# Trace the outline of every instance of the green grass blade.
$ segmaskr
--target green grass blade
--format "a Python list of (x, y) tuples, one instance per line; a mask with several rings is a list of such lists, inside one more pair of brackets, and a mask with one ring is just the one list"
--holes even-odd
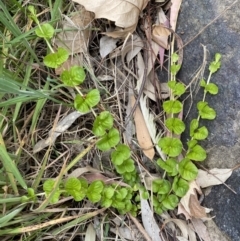
[(7, 214), (3, 215), (3, 217), (0, 217), (0, 227), (1, 229), (3, 224), (5, 227), (7, 223), (11, 220), (18, 214), (22, 211), (25, 206), (26, 205), (23, 205), (18, 208), (12, 211)]
[(20, 173), (12, 159), (10, 157), (7, 151), (1, 134), (0, 135), (0, 160), (1, 160), (9, 178), (9, 180), (16, 195), (17, 194), (18, 196), (18, 188), (17, 188), (15, 180), (13, 179), (13, 175), (14, 176), (16, 180), (22, 187), (22, 188), (26, 190), (27, 189), (27, 185), (25, 182), (25, 181)]
[[(0, 1), (0, 9), (2, 10), (0, 13), (0, 21), (3, 25), (4, 26), (16, 37), (20, 36), (22, 33), (18, 26), (15, 22), (14, 19), (8, 11), (6, 7), (3, 2), (4, 1)], [(29, 42), (25, 39), (24, 40), (23, 38), (22, 43), (24, 46), (29, 52), (33, 57), (38, 64), (40, 64), (40, 62), (35, 52), (30, 46), (31, 46)]]

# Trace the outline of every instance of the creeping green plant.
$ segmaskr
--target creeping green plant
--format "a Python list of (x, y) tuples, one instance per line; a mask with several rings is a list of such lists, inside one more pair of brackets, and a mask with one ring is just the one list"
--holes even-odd
[[(214, 61), (210, 63), (209, 70), (209, 75), (207, 80), (202, 79), (199, 84), (203, 89), (203, 99), (197, 103), (198, 116), (191, 121), (190, 126), (190, 140), (186, 143), (188, 149), (184, 150), (182, 140), (178, 137), (186, 130), (186, 125), (180, 117), (183, 110), (183, 104), (180, 97), (186, 92), (186, 85), (177, 81), (176, 76), (181, 67), (178, 62), (179, 56), (175, 52), (171, 57), (171, 67), (170, 65), (171, 78), (168, 83), (170, 98), (164, 101), (162, 106), (166, 117), (164, 122), (167, 135), (160, 138), (157, 144), (166, 158), (157, 160), (158, 169), (161, 169), (163, 174), (161, 178), (153, 180), (148, 191), (143, 185), (140, 179), (138, 165), (135, 164), (137, 155), (133, 155), (132, 151), (128, 145), (122, 143), (122, 139), (119, 131), (116, 127), (113, 115), (103, 108), (109, 108), (99, 104), (101, 96), (99, 89), (84, 89), (83, 84), (86, 78), (85, 69), (81, 66), (73, 66), (68, 69), (64, 69), (60, 76), (61, 86), (70, 87), (75, 93), (75, 97), (73, 103), (74, 108), (81, 113), (88, 113), (93, 115), (94, 119), (92, 123), (92, 137), (96, 144), (94, 144), (98, 151), (105, 151), (109, 153), (109, 159), (117, 174), (121, 176), (122, 180), (113, 184), (107, 184), (101, 180), (97, 180), (89, 182), (83, 178), (77, 178), (73, 177), (62, 180), (58, 186), (55, 186), (56, 183), (54, 179), (48, 179), (43, 184), (43, 189), (51, 204), (57, 203), (61, 197), (71, 196), (77, 202), (87, 199), (91, 202), (98, 204), (106, 208), (114, 208), (121, 214), (129, 212), (136, 216), (140, 205), (139, 204), (141, 198), (152, 200), (152, 204), (156, 213), (160, 214), (166, 211), (175, 209), (179, 203), (179, 199), (185, 195), (189, 188), (189, 182), (197, 178), (198, 170), (194, 162), (204, 161), (206, 158), (206, 151), (198, 142), (208, 137), (208, 129), (200, 124), (201, 119), (213, 120), (216, 116), (216, 112), (208, 103), (205, 99), (207, 94), (215, 95), (219, 92), (216, 84), (210, 83), (211, 76), (220, 68), (220, 64), (221, 55), (216, 53)], [(55, 34), (55, 28), (49, 23), (40, 24), (34, 6), (29, 6), (30, 17), (37, 24), (35, 32), (37, 37), (44, 39), (48, 47), (48, 54), (43, 58), (43, 62), (46, 67), (55, 69), (63, 66), (70, 54), (67, 49), (60, 47), (55, 50), (51, 46), (51, 40)], [(24, 196), (23, 201), (36, 201), (36, 196), (32, 190), (28, 189), (28, 196)], [(120, 185), (124, 182), (123, 186)]]
[(183, 197), (187, 192), (189, 188), (188, 182), (193, 180), (197, 177), (198, 169), (193, 162), (196, 161), (204, 161), (207, 156), (206, 152), (197, 141), (206, 139), (208, 136), (208, 129), (204, 126), (199, 127), (200, 119), (204, 119), (213, 120), (216, 116), (216, 112), (205, 100), (207, 93), (214, 95), (218, 94), (218, 88), (216, 84), (210, 83), (211, 76), (220, 68), (221, 62), (220, 64), (221, 54), (215, 54), (215, 60), (210, 63), (209, 70), (210, 72), (207, 81), (201, 80), (200, 85), (204, 90), (203, 100), (197, 103), (198, 116), (190, 122), (190, 135), (191, 139), (187, 144), (188, 148), (186, 152), (185, 156), (182, 160), (178, 161), (178, 156), (183, 152), (183, 145), (180, 139), (173, 135), (180, 135), (185, 129), (185, 125), (178, 115), (182, 110), (182, 104), (179, 99), (180, 96), (185, 93), (186, 89), (184, 85), (176, 82), (176, 75), (180, 67), (177, 63), (178, 61), (178, 56), (175, 52), (172, 56), (171, 69), (171, 73), (174, 78), (167, 83), (171, 91), (170, 100), (165, 101), (163, 104), (163, 108), (168, 118), (165, 121), (165, 125), (169, 132), (168, 137), (164, 137), (159, 140), (158, 145), (166, 156), (166, 160), (159, 159), (157, 163), (161, 169), (163, 169), (165, 178), (174, 177), (172, 183), (163, 179), (153, 181), (152, 185), (153, 193), (153, 205), (156, 213), (160, 214), (166, 210), (170, 210), (176, 207), (178, 203), (178, 197)]

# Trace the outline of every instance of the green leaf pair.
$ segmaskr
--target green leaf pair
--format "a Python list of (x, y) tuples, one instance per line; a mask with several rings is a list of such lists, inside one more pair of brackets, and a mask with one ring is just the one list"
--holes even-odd
[(45, 56), (43, 60), (44, 64), (48, 67), (53, 68), (57, 68), (59, 67), (68, 59), (69, 55), (68, 51), (66, 49), (59, 47), (61, 48), (58, 48), (57, 52), (53, 53), (51, 53)]
[(157, 163), (163, 170), (167, 172), (168, 176), (176, 176), (178, 173), (178, 162), (174, 159), (168, 159), (165, 161), (161, 160), (163, 159), (158, 159)]
[[(53, 179), (49, 179), (45, 181), (43, 185), (43, 189), (45, 193), (46, 197), (48, 197), (50, 193), (51, 193), (53, 189), (55, 184), (55, 180)], [(62, 192), (59, 187), (58, 187), (54, 194), (53, 195), (50, 201), (50, 203), (54, 204), (58, 202), (61, 194)]]
[(168, 118), (167, 120), (166, 118), (165, 124), (168, 129), (172, 132), (178, 135), (180, 135), (183, 131), (184, 133), (185, 127), (185, 125), (183, 121), (178, 118)]
[(172, 113), (175, 114), (181, 112), (183, 108), (183, 106), (181, 102), (177, 100), (167, 100), (169, 101), (165, 101), (163, 104), (163, 107), (164, 111), (168, 114)]
[(218, 92), (218, 86), (216, 84), (212, 83), (207, 84), (205, 80), (203, 78), (200, 83), (201, 87), (203, 87), (207, 93), (209, 93), (213, 95), (216, 95)]
[(96, 106), (99, 103), (100, 99), (100, 94), (98, 90), (96, 89), (94, 89), (90, 91), (84, 96), (78, 95), (77, 94), (74, 100), (74, 105), (75, 109), (82, 113), (86, 113), (90, 111), (92, 107)]
[(76, 201), (80, 201), (84, 199), (86, 195), (88, 187), (88, 184), (86, 180), (82, 178), (80, 179), (73, 177), (67, 180), (65, 184), (65, 189), (68, 195), (71, 195), (74, 199)]
[(208, 103), (203, 101), (199, 101), (197, 104), (197, 108), (199, 112), (199, 114), (202, 119), (206, 119), (211, 120), (215, 119), (216, 115), (216, 113), (214, 109), (210, 107), (209, 107)]
[(97, 181), (93, 181), (89, 186), (87, 190), (87, 193), (86, 194), (89, 200), (93, 203), (99, 202), (100, 201), (102, 196), (101, 194), (104, 188), (104, 185), (102, 181), (96, 180)]
[(103, 111), (96, 117), (93, 124), (93, 128), (92, 130), (95, 136), (101, 136), (105, 135), (107, 130), (110, 130), (113, 126), (113, 118), (110, 112), (106, 111)]
[(172, 90), (173, 94), (173, 95), (178, 96), (180, 96), (185, 93), (186, 89), (184, 85), (181, 83), (179, 83), (175, 81), (169, 81), (168, 84), (169, 88)]
[(215, 59), (214, 61), (210, 63), (209, 70), (211, 73), (215, 73), (221, 66), (221, 61), (220, 63), (221, 58), (221, 54), (217, 53), (215, 55)]
[(82, 67), (78, 66), (73, 66), (68, 70), (64, 70), (61, 75), (60, 77), (63, 83), (67, 86), (74, 87), (79, 85), (82, 84), (85, 79), (86, 75), (84, 69)]
[(119, 143), (120, 139), (120, 135), (118, 130), (114, 128), (112, 128), (104, 135), (102, 137), (97, 143), (97, 146), (99, 150), (104, 151), (110, 150), (111, 148), (116, 146)]
[(203, 126), (199, 128), (198, 129), (199, 125), (199, 121), (197, 119), (193, 119), (190, 124), (190, 136), (197, 140), (203, 140), (207, 138), (208, 136), (208, 131), (206, 127), (204, 126)]

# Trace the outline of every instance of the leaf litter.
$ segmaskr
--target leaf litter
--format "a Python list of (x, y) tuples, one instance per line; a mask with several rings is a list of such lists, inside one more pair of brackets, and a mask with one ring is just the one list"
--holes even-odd
[[(123, 90), (119, 92), (122, 115), (125, 116), (136, 101), (135, 97), (136, 91), (141, 97), (134, 113), (134, 123), (129, 121), (126, 127), (130, 129), (126, 133), (127, 143), (131, 144), (136, 135), (138, 144), (145, 155), (152, 161), (156, 153), (165, 161), (165, 156), (156, 144), (161, 134), (161, 128), (156, 119), (156, 114), (150, 106), (156, 106), (157, 101), (169, 97), (169, 88), (159, 79), (156, 85), (152, 80), (157, 78), (155, 71), (156, 62), (163, 68), (166, 50), (171, 49), (170, 36), (176, 28), (178, 14), (181, 4), (181, 0), (172, 0), (169, 21), (162, 7), (157, 10), (157, 21), (142, 21), (143, 29), (137, 27), (139, 18), (149, 2), (148, 0), (129, 1), (113, 0), (73, 0), (81, 5), (75, 13), (70, 17), (63, 15), (62, 27), (63, 31), (56, 35), (54, 45), (67, 47), (71, 53), (69, 60), (63, 68), (67, 69), (76, 63), (81, 65), (87, 61), (96, 69), (93, 75), (97, 80), (106, 82), (106, 88), (111, 89), (114, 80), (121, 81)], [(210, 240), (203, 220), (208, 219), (207, 215), (211, 210), (200, 205), (199, 197), (202, 193), (201, 189), (209, 186), (223, 184), (232, 173), (230, 169), (214, 169), (207, 172), (200, 169), (197, 179), (190, 184), (189, 192), (180, 200), (178, 208), (178, 215), (182, 214), (193, 224), (191, 225), (184, 220), (169, 217), (161, 220), (163, 227), (170, 222), (174, 223), (172, 233), (176, 232), (178, 240), (196, 241), (195, 231), (204, 241)], [(159, 241), (167, 240), (154, 216), (148, 201), (141, 199), (141, 220), (130, 218), (135, 224), (132, 231), (126, 227), (111, 228), (112, 232), (126, 239), (135, 240), (137, 229), (142, 233), (146, 240)], [(52, 128), (47, 138), (40, 141), (34, 146), (33, 153), (39, 153), (45, 148), (54, 144), (57, 138), (73, 126), (75, 121), (83, 115), (78, 112), (72, 112), (61, 120), (56, 119)], [(107, 182), (112, 179), (106, 175), (103, 170), (99, 170), (86, 165), (75, 168), (68, 176), (84, 177), (90, 182), (94, 180), (100, 180)], [(87, 229), (85, 240), (94, 240), (97, 234), (90, 222)], [(100, 21), (106, 25), (106, 19), (113, 22), (111, 31), (101, 28), (96, 21)], [(92, 35), (91, 27), (95, 24), (102, 30), (99, 39)], [(93, 53), (93, 57), (86, 59), (92, 47), (91, 41), (98, 44), (98, 53)], [(115, 62), (114, 68), (108, 63), (108, 57)], [(103, 101), (109, 105), (114, 104), (105, 98)], [(56, 75), (60, 74), (62, 69), (56, 69)], [(144, 88), (142, 92), (140, 87), (144, 83)], [(117, 113), (116, 108), (112, 107), (113, 112)], [(128, 78), (130, 83), (124, 82)], [(120, 185), (126, 185), (119, 181)], [(155, 96), (158, 90), (159, 95)]]

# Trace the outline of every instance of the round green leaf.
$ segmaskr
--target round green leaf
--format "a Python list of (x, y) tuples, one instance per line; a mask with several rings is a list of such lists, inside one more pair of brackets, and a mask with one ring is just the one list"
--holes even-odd
[(194, 131), (198, 128), (199, 124), (199, 121), (196, 119), (192, 119), (190, 125), (190, 136), (192, 137), (194, 133)]
[(67, 50), (63, 48), (58, 48), (57, 52), (53, 53), (51, 53), (45, 56), (43, 60), (44, 64), (48, 67), (53, 68), (57, 68), (65, 62), (68, 58), (69, 54)]
[(87, 196), (89, 200), (93, 203), (97, 203), (96, 202), (100, 201), (101, 198), (101, 194), (103, 190), (104, 186), (103, 182), (98, 180), (93, 182), (89, 185), (87, 192)]
[(122, 164), (124, 160), (128, 159), (131, 155), (131, 153), (129, 147), (123, 144), (121, 144), (117, 146), (116, 150), (112, 152), (111, 157), (111, 159), (115, 166), (116, 165), (120, 165)]
[(168, 159), (165, 161), (164, 161), (160, 159), (157, 162), (157, 163), (161, 168), (167, 172), (169, 176), (174, 176), (178, 174), (178, 164), (176, 160), (174, 159)]
[(158, 143), (159, 147), (161, 148), (163, 152), (171, 157), (175, 157), (179, 155), (181, 153), (183, 146), (182, 147), (182, 143), (179, 139), (175, 138), (165, 137), (163, 139), (162, 137)]
[(175, 80), (170, 80), (172, 81), (168, 81), (168, 83), (167, 83), (169, 88), (173, 90), (174, 90), (175, 87), (177, 83)]
[(65, 185), (65, 189), (69, 195), (71, 195), (73, 197), (75, 201), (81, 201), (84, 197), (85, 196), (81, 194), (81, 184), (80, 180), (74, 177), (71, 178), (70, 178), (66, 181)]
[(221, 54), (217, 53), (216, 53), (215, 57), (215, 61), (213, 61), (210, 63), (209, 70), (211, 73), (214, 73), (220, 68), (221, 64), (220, 60), (221, 58)]
[(168, 118), (165, 123), (166, 127), (171, 131), (176, 134), (179, 135), (185, 130), (185, 125), (183, 121), (177, 118)]
[(94, 89), (90, 91), (89, 91), (86, 97), (86, 101), (88, 105), (88, 106), (93, 107), (97, 105), (99, 103), (100, 99), (100, 95), (99, 90), (95, 89)]
[(103, 198), (102, 198), (101, 202), (101, 206), (107, 208), (111, 207), (113, 201), (111, 199)]
[(114, 198), (119, 199), (117, 200), (121, 200), (125, 199), (126, 195), (127, 197), (128, 191), (126, 188), (121, 188), (117, 190), (116, 190)]
[(108, 199), (112, 199), (113, 195), (114, 197), (115, 189), (114, 188), (110, 186), (111, 187), (105, 187), (104, 192), (103, 191), (104, 196)]
[(198, 141), (194, 139), (187, 142), (187, 144), (189, 149), (191, 149), (195, 146), (197, 145)]
[(206, 85), (206, 82), (203, 78), (200, 82), (200, 86), (203, 87), (207, 86)]
[(152, 189), (154, 193), (162, 194), (166, 194), (171, 190), (171, 186), (170, 182), (164, 179), (157, 179), (153, 181), (152, 184)]
[(103, 136), (106, 132), (106, 130), (108, 130), (112, 128), (113, 124), (113, 118), (110, 112), (106, 111), (104, 111), (100, 113), (100, 115), (95, 118), (93, 125), (93, 132), (95, 135), (96, 136)]
[(173, 189), (173, 190), (177, 196), (181, 197), (185, 196), (187, 192), (189, 189), (189, 185), (187, 181), (181, 178), (175, 177), (173, 183), (172, 187)]
[(85, 100), (85, 97), (82, 96), (78, 94), (78, 96), (77, 94), (74, 100), (74, 106), (76, 110), (82, 113), (86, 113), (89, 112), (91, 107), (89, 107), (89, 106)]
[(118, 130), (114, 128), (112, 128), (109, 132), (104, 135), (97, 143), (97, 146), (99, 150), (105, 151), (110, 150), (110, 149), (118, 144), (120, 140), (120, 135)]
[(197, 177), (198, 173), (198, 168), (187, 158), (186, 158), (182, 160), (181, 161), (179, 164), (179, 172), (182, 178), (186, 180), (191, 181), (195, 179)]
[[(46, 197), (49, 196), (52, 191), (55, 184), (55, 180), (53, 179), (49, 179), (45, 181), (43, 185), (43, 189), (45, 193)], [(52, 197), (51, 198), (50, 203), (53, 204), (57, 203), (60, 197), (61, 193), (61, 190), (60, 192), (59, 187), (54, 193)]]
[(179, 56), (175, 51), (171, 56), (171, 58), (172, 62), (176, 63), (178, 61), (179, 57)]
[(172, 194), (168, 196), (162, 201), (162, 205), (168, 210), (172, 210), (176, 208), (179, 202), (179, 200), (177, 196)]
[(63, 83), (67, 86), (73, 87), (78, 85), (82, 84), (85, 79), (86, 75), (84, 69), (82, 67), (78, 66), (73, 66), (68, 70), (64, 70), (62, 73), (60, 77)]
[(206, 85), (205, 88), (206, 91), (213, 95), (216, 95), (218, 92), (218, 86), (217, 85), (213, 83), (210, 83)]
[(35, 32), (37, 36), (42, 38), (51, 39), (53, 37), (54, 33), (54, 28), (48, 23), (46, 23), (42, 25), (35, 30)]
[(115, 167), (118, 173), (121, 174), (126, 173), (130, 173), (134, 171), (135, 169), (134, 161), (131, 159), (126, 159), (128, 160), (124, 160), (124, 162), (120, 165), (116, 165)]
[(53, 179), (49, 179), (45, 181), (43, 185), (43, 189), (45, 193), (46, 192), (48, 195), (52, 190), (54, 186), (55, 182), (55, 180)]
[(193, 137), (194, 138), (197, 140), (203, 140), (207, 138), (208, 136), (208, 129), (204, 126), (198, 129), (194, 132)]
[(171, 73), (174, 75), (176, 75), (179, 70), (180, 70), (181, 66), (181, 65), (176, 64), (172, 64), (170, 68)]
[(216, 113), (215, 110), (210, 107), (209, 106), (207, 102), (200, 101), (199, 103), (198, 101), (197, 108), (199, 112), (200, 117), (203, 119), (207, 119), (212, 120), (216, 117)]
[(100, 100), (100, 95), (98, 90), (96, 89), (92, 90), (85, 96), (77, 95), (76, 96), (74, 100), (74, 105), (75, 109), (82, 113), (86, 113), (90, 111), (90, 109), (96, 105), (97, 105)]
[(169, 114), (171, 113), (175, 114), (173, 113), (179, 113), (182, 109), (183, 107), (181, 102), (177, 100), (167, 100), (169, 101), (165, 101), (163, 104), (163, 108), (165, 112)]
[(207, 155), (206, 156), (206, 152), (200, 145), (196, 145), (187, 153), (186, 157), (192, 160), (197, 161), (203, 161), (205, 160)]

